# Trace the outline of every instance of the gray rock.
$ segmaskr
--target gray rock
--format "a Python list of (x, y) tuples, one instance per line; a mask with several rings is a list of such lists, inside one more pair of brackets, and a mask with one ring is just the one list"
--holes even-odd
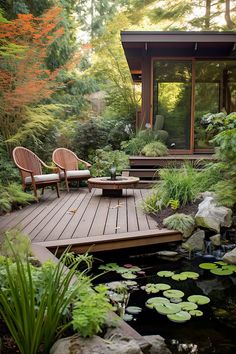
[(151, 335), (149, 336), (144, 336), (145, 339), (151, 344), (151, 348), (150, 348), (148, 353), (151, 354), (171, 354), (170, 350), (166, 346), (164, 338), (158, 335)]
[(174, 251), (162, 250), (164, 251), (160, 251), (156, 252), (156, 255), (167, 257), (175, 257), (179, 254), (178, 253)]
[(61, 339), (56, 342), (50, 350), (50, 354), (112, 354), (143, 354), (138, 344), (135, 340), (128, 337), (121, 336), (115, 335), (111, 338), (109, 340), (105, 340), (98, 336), (94, 336), (90, 338), (82, 338), (78, 335), (70, 337)]
[(227, 263), (234, 264), (236, 264), (236, 248), (234, 248), (234, 249), (229, 252), (228, 252), (223, 256), (222, 260)]
[(204, 249), (204, 243), (205, 235), (205, 231), (201, 230), (199, 230), (195, 232), (186, 242), (182, 243), (182, 247), (185, 249), (192, 251), (200, 251)]
[(198, 211), (195, 217), (196, 224), (199, 226), (207, 228), (213, 230), (217, 232), (220, 232), (220, 228), (221, 226), (230, 227), (232, 223), (232, 210), (228, 208), (221, 206), (217, 206), (213, 196), (209, 196), (207, 195), (203, 201), (199, 204)]
[(209, 238), (212, 244), (212, 245), (216, 246), (220, 246), (221, 244), (221, 235), (219, 234), (215, 234), (217, 235), (212, 236)]

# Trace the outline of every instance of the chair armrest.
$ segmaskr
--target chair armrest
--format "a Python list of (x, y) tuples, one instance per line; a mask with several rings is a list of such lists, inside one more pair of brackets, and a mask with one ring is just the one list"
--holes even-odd
[[(60, 166), (50, 166), (46, 165), (40, 158), (40, 162), (43, 167), (49, 169), (50, 169), (54, 171), (52, 172), (59, 173)], [(62, 167), (61, 169), (63, 169)]]
[(78, 161), (83, 164), (88, 168), (90, 168), (92, 165), (89, 163), (81, 159), (80, 159), (76, 156)]

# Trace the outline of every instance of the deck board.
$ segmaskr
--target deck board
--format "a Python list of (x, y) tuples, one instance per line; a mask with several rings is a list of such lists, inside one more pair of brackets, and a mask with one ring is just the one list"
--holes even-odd
[(146, 245), (180, 240), (182, 237), (180, 233), (176, 231), (163, 231), (157, 229), (157, 224), (151, 216), (144, 213), (141, 207), (142, 200), (151, 192), (147, 190), (131, 189), (124, 190), (122, 197), (103, 197), (101, 189), (94, 189), (90, 194), (86, 188), (82, 188), (77, 190), (73, 190), (68, 193), (63, 191), (60, 198), (57, 198), (55, 191), (46, 190), (39, 203), (35, 203), (11, 214), (0, 217), (0, 234), (3, 234), (4, 230), (21, 226), (24, 233), (28, 234), (33, 243), (40, 243), (54, 247), (56, 244), (64, 246), (70, 244), (77, 249), (84, 250), (88, 250), (90, 246), (95, 250), (104, 250)]

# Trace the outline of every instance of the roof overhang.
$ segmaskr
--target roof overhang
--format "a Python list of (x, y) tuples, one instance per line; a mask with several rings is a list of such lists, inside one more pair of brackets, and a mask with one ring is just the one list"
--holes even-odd
[(140, 76), (142, 68), (142, 58), (146, 56), (152, 57), (185, 58), (194, 58), (231, 59), (236, 59), (236, 32), (203, 32), (185, 32), (177, 31), (173, 32), (151, 31), (121, 31), (121, 38), (122, 44), (131, 73), (133, 77), (134, 81), (140, 81)]

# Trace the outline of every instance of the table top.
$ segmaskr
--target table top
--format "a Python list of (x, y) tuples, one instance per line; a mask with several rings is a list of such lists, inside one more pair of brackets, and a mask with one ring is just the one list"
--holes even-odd
[(100, 185), (107, 184), (124, 184), (122, 185), (137, 183), (139, 182), (139, 178), (138, 177), (134, 177), (130, 176), (130, 177), (117, 176), (115, 180), (111, 180), (111, 178), (109, 177), (96, 177), (90, 178), (88, 179), (88, 183), (93, 184), (102, 184)]

